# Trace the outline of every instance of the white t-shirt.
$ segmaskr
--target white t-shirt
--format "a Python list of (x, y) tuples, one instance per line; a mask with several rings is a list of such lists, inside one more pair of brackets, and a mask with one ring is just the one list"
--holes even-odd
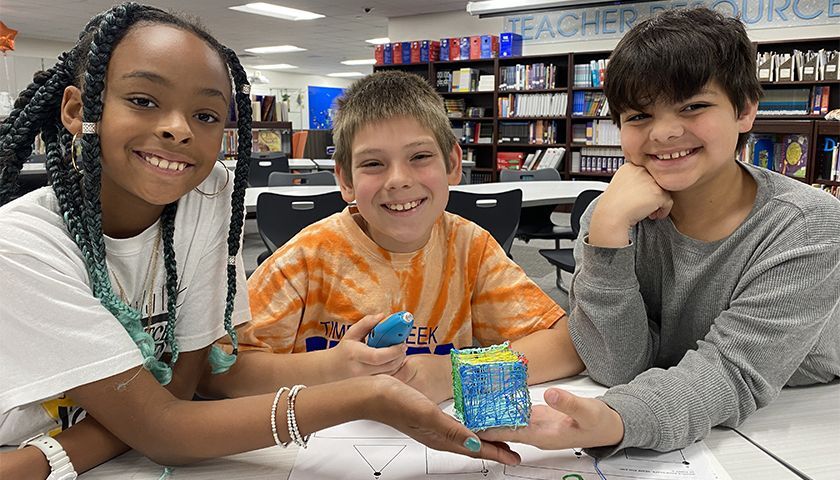
[[(14, 445), (40, 432), (58, 432), (83, 418), (83, 412), (64, 396), (63, 392), (142, 365), (142, 355), (120, 323), (93, 295), (81, 252), (70, 236), (63, 221), (57, 199), (51, 187), (43, 187), (0, 208), (0, 394), (0, 445)], [(178, 288), (176, 338), (182, 352), (200, 350), (224, 335), (223, 318), (227, 288), (226, 261), (232, 185), (231, 180), (221, 195), (209, 199), (193, 191), (180, 199), (175, 221), (174, 244), (179, 284)], [(130, 304), (141, 311), (145, 328), (155, 339), (158, 358), (163, 351), (163, 338), (166, 322), (166, 292), (163, 247), (161, 239), (156, 269), (149, 264), (160, 225), (156, 223), (137, 236), (125, 239), (104, 238), (112, 285), (118, 294), (121, 285)], [(237, 259), (237, 288), (233, 316), (234, 326), (250, 319), (243, 263), (240, 254)], [(199, 188), (205, 192), (216, 192), (225, 182), (226, 172), (218, 166)], [(156, 271), (154, 282), (146, 281), (150, 271)]]

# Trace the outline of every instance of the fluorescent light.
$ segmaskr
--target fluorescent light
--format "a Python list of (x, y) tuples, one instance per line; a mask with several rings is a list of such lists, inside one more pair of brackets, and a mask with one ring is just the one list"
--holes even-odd
[(337, 72), (335, 73), (331, 73), (327, 74), (327, 76), (332, 77), (357, 77), (364, 76), (366, 75), (360, 72)]
[(291, 45), (279, 45), (277, 46), (258, 47), (250, 48), (246, 48), (245, 51), (258, 54), (284, 53), (293, 52), (305, 51), (306, 49)]
[(378, 38), (374, 38), (366, 40), (365, 41), (372, 44), (377, 45), (382, 44), (391, 43), (391, 41), (389, 37), (382, 37)]
[(285, 64), (282, 64), (256, 65), (248, 67), (253, 69), (260, 70), (276, 70), (291, 69), (295, 69), (299, 67), (292, 65), (283, 63)]
[(325, 17), (323, 15), (307, 11), (277, 5), (268, 3), (259, 2), (257, 3), (251, 3), (243, 5), (229, 7), (229, 9), (243, 12), (295, 21), (302, 20), (311, 20)]
[(347, 60), (340, 62), (341, 64), (348, 65), (372, 65), (376, 63), (376, 59), (361, 59), (357, 60)]
[[(484, 0), (482, 1), (471, 1), (467, 3), (466, 10), (469, 14), (480, 18), (549, 11), (566, 9), (607, 5), (615, 5), (617, 0)], [(635, 0), (631, 3), (646, 3), (654, 0)]]

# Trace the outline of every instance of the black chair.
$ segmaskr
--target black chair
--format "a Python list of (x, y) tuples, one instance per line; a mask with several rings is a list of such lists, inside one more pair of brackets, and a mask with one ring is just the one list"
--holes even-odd
[(273, 172), (269, 175), (267, 186), (285, 186), (308, 185), (336, 185), (336, 180), (334, 175), (328, 171), (318, 171), (320, 172), (299, 173)]
[(268, 177), (273, 172), (289, 172), (289, 167), (288, 158), (283, 152), (253, 152), (250, 158), (250, 166), (248, 178), (248, 185), (251, 187), (263, 187), (268, 185)]
[(510, 257), (510, 251), (519, 220), (522, 200), (522, 192), (519, 188), (511, 191), (496, 193), (479, 194), (457, 191), (450, 191), (449, 199), (446, 210), (450, 212), (461, 216), (477, 224), (489, 232), (502, 247), (506, 254)]
[(261, 193), (257, 199), (256, 219), (259, 233), (266, 246), (267, 250), (259, 255), (257, 261), (258, 265), (305, 227), (335, 213), (342, 211), (347, 205), (338, 191), (317, 195), (286, 195), (268, 192)]
[[(554, 240), (556, 249), (560, 248), (559, 244), (560, 240), (573, 240), (577, 237), (570, 226), (563, 226), (555, 224), (550, 218), (555, 208), (554, 204), (541, 206), (524, 207), (521, 214), (520, 223), (515, 236), (527, 243), (532, 239), (547, 239)], [(560, 172), (553, 168), (534, 170), (501, 170), (499, 182), (524, 181), (561, 181)]]
[[(562, 249), (540, 249), (539, 253), (550, 263), (556, 267), (556, 284), (559, 290), (568, 291), (562, 286), (561, 275), (562, 270), (573, 274), (575, 268), (575, 261), (573, 253), (574, 248), (566, 248)], [(571, 214), (571, 227), (576, 238), (580, 230), (580, 220), (583, 214), (592, 201), (604, 192), (600, 190), (585, 190), (579, 194), (574, 203)]]

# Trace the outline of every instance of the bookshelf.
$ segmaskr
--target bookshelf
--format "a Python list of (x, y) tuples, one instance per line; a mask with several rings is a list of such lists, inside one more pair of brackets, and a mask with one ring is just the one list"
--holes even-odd
[[(484, 134), (461, 142), (462, 147), (476, 163), (472, 179), (474, 183), (497, 180), (500, 165), (505, 166), (511, 153), (521, 152), (525, 158), (530, 153), (551, 148), (564, 148), (563, 160), (556, 167), (564, 179), (610, 178), (624, 160), (617, 127), (611, 121), (603, 97), (603, 79), (597, 74), (595, 83), (591, 71), (602, 69), (611, 51), (596, 51), (485, 59), (428, 62), (416, 64), (376, 65), (374, 71), (397, 69), (417, 74), (431, 83), (449, 105), (459, 105), (462, 110), (449, 116), (457, 137), (462, 137), (466, 125), (477, 124)], [(757, 117), (752, 132), (757, 135), (777, 136), (780, 143), (785, 136), (796, 135), (805, 138), (806, 166), (800, 180), (836, 192), (840, 189), (840, 180), (832, 180), (826, 171), (825, 142), (840, 144), (840, 122), (823, 120), (825, 113), (814, 113), (816, 95), (828, 94), (826, 105), (828, 111), (840, 108), (840, 79), (798, 80), (773, 79), (760, 82), (770, 98), (790, 99), (806, 106), (799, 113), (763, 114)], [(769, 52), (792, 54), (796, 51), (840, 50), (840, 37), (814, 39), (759, 42), (755, 44), (759, 54)], [(441, 72), (452, 72), (472, 68), (477, 76), (494, 75), (492, 91), (477, 91), (472, 84), (469, 91), (443, 91)], [(565, 97), (565, 104), (560, 112), (544, 110), (545, 105)], [(528, 108), (529, 99), (538, 106), (535, 110), (518, 111), (517, 107)], [(473, 116), (467, 115), (469, 107), (476, 108)], [(585, 75), (583, 65), (590, 66)], [(540, 79), (528, 84), (529, 79)], [(488, 138), (487, 129), (493, 132)]]
[[(268, 121), (254, 121), (252, 124), (252, 151), (256, 152), (273, 151), (283, 151), (287, 156), (291, 156), (292, 150), (292, 122)], [(222, 138), (221, 153), (227, 158), (231, 158), (237, 156), (238, 135), (235, 122), (228, 122), (225, 126), (225, 130)]]

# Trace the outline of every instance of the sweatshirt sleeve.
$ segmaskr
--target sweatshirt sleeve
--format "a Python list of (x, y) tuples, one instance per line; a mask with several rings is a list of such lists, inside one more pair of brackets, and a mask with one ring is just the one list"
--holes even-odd
[[(776, 249), (741, 274), (728, 308), (717, 315), (709, 332), (674, 366), (668, 369), (651, 368), (624, 385), (613, 386), (601, 399), (622, 416), (625, 426), (625, 437), (619, 446), (590, 449), (594, 456), (606, 456), (628, 446), (667, 451), (685, 447), (705, 437), (714, 425), (737, 426), (758, 409), (770, 403), (798, 369), (815, 382), (832, 380), (821, 366), (809, 370), (805, 357), (821, 348), (816, 347), (822, 335), (837, 338), (838, 287), (840, 283), (840, 244), (835, 240)], [(590, 326), (587, 333), (629, 343), (644, 338), (639, 327), (628, 328), (606, 308), (599, 320), (613, 321), (613, 325), (576, 318), (576, 332), (581, 333), (580, 325)], [(598, 358), (593, 364), (599, 377), (611, 379), (612, 369)], [(819, 362), (835, 362), (835, 351), (815, 355)], [(644, 363), (627, 356), (628, 370)], [(609, 340), (602, 340), (603, 348), (615, 348)], [(614, 355), (602, 355), (611, 361), (622, 360)], [(622, 277), (622, 273), (613, 273), (608, 279)], [(647, 343), (645, 351), (649, 352), (653, 343)], [(624, 282), (631, 283), (626, 271)], [(609, 335), (608, 327), (613, 328), (614, 335)], [(635, 335), (631, 340), (620, 338)], [(652, 334), (645, 338), (651, 342)]]
[(657, 326), (649, 321), (635, 271), (635, 234), (631, 230), (631, 244), (622, 248), (602, 248), (588, 244), (589, 223), (596, 204), (596, 198), (581, 218), (581, 231), (573, 249), (576, 266), (569, 290), (571, 314), (569, 324), (570, 335), (590, 377), (601, 384), (611, 386), (628, 382), (651, 366), (658, 347), (659, 335)]

